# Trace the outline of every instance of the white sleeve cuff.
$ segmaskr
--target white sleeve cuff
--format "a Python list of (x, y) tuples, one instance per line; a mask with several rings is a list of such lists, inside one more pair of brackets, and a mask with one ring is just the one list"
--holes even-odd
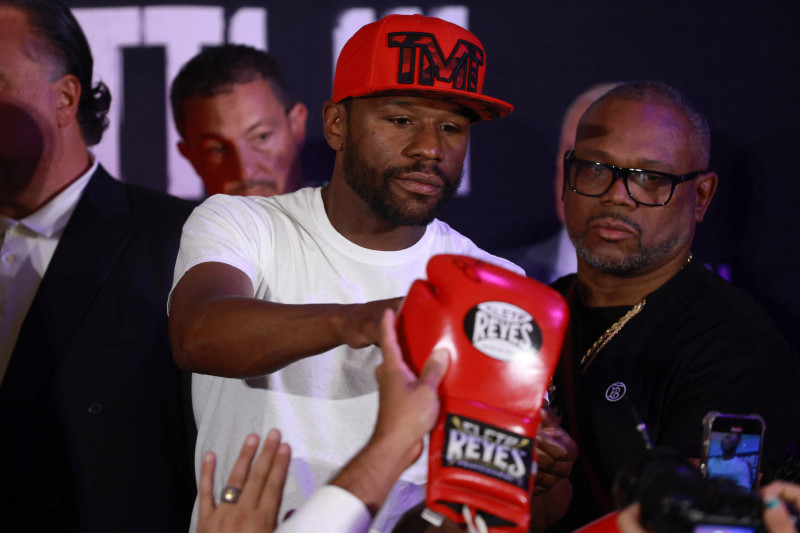
[(344, 489), (334, 485), (325, 485), (314, 492), (311, 497), (284, 522), (273, 533), (366, 533), (371, 523), (371, 517), (367, 508), (362, 501)]

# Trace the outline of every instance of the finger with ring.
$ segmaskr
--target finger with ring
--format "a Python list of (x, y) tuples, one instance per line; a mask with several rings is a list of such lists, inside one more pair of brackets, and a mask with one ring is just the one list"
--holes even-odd
[(222, 502), (234, 504), (238, 501), (241, 491), (239, 488), (229, 485), (222, 490), (220, 501)]

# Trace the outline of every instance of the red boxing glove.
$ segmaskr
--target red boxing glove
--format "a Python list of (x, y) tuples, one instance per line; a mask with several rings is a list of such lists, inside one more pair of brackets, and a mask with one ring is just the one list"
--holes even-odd
[(449, 369), (440, 387), (442, 407), (437, 424), (430, 434), (428, 482), (426, 500), (427, 508), (463, 524), (462, 508), (466, 505), (496, 531), (527, 532), (530, 516), (529, 506), (535, 472), (534, 442), (540, 419), (540, 407), (560, 354), (568, 318), (568, 308), (562, 296), (542, 283), (478, 259), (455, 255), (437, 255), (427, 265), (428, 281), (418, 280), (413, 283), (398, 315), (397, 329), (399, 342), (410, 367), (418, 374), (431, 352), (440, 347), (448, 348), (451, 357)]

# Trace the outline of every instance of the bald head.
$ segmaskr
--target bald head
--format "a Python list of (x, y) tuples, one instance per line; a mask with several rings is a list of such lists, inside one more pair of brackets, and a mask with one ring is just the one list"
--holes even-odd
[(556, 212), (560, 221), (564, 224), (564, 210), (561, 195), (563, 187), (563, 158), (565, 153), (574, 147), (577, 127), (580, 118), (589, 106), (599, 97), (619, 84), (615, 83), (601, 83), (594, 85), (577, 96), (567, 109), (562, 121), (559, 146), (556, 156), (556, 160), (554, 188), (556, 201)]
[(577, 128), (576, 141), (593, 133), (586, 128), (586, 118), (592, 110), (612, 101), (624, 101), (645, 102), (674, 109), (686, 119), (685, 140), (693, 155), (693, 163), (697, 168), (708, 169), (710, 154), (710, 131), (707, 120), (694, 107), (683, 94), (676, 89), (662, 82), (646, 81), (635, 81), (621, 84), (606, 92), (590, 105), (579, 122)]

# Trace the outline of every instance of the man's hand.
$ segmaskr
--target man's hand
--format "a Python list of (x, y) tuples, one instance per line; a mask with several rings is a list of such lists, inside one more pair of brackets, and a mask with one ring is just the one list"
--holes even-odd
[(342, 306), (342, 311), (338, 313), (335, 322), (342, 343), (354, 349), (363, 348), (375, 344), (379, 344), (381, 337), (381, 322), (387, 309), (396, 312), (402, 303), (402, 297)]
[(248, 435), (243, 445), (239, 456), (228, 479), (227, 486), (241, 490), (238, 499), (232, 503), (222, 501), (217, 507), (213, 494), (213, 482), (216, 459), (213, 452), (208, 452), (204, 458), (201, 470), (198, 500), (198, 533), (268, 533), (275, 529), (291, 453), (288, 444), (282, 443), (280, 433), (274, 429), (267, 434), (262, 451), (251, 468), (251, 463), (258, 447), (259, 439), (255, 434)]
[(366, 445), (344, 469), (330, 483), (345, 489), (361, 500), (374, 515), (383, 503), (400, 474), (418, 458), (423, 448), (423, 438), (437, 422), (440, 406), (437, 389), (447, 370), (450, 358), (445, 350), (437, 350), (428, 358), (418, 379), (405, 363), (396, 337), (394, 309), (389, 308), (384, 313), (380, 326), (380, 346), (382, 350), (384, 361), (376, 370), (379, 387), (379, 409), (377, 422), (372, 436)]
[(530, 530), (534, 532), (544, 531), (566, 513), (572, 496), (572, 486), (568, 478), (577, 457), (577, 446), (570, 436), (560, 427), (557, 417), (547, 408), (542, 408), (541, 420), (536, 439), (537, 471), (531, 505), (531, 515)]
[(758, 490), (764, 502), (763, 520), (768, 532), (771, 533), (797, 533), (797, 529), (792, 518), (787, 509), (787, 504), (792, 505), (796, 509), (800, 509), (800, 486), (790, 483), (782, 481), (775, 481)]
[(421, 371), (419, 378), (411, 371), (403, 358), (397, 339), (394, 310), (385, 311), (381, 324), (380, 346), (383, 356), (383, 363), (376, 368), (376, 375), (379, 386), (379, 412), (372, 440), (386, 439), (398, 444), (407, 443), (414, 452), (409, 464), (416, 460), (423, 447), (422, 440), (433, 428), (438, 418), (440, 407), (438, 388), (449, 366), (449, 357), (447, 351), (443, 349), (434, 351), (427, 360)]
[(577, 445), (565, 430), (560, 427), (558, 419), (550, 409), (545, 407), (541, 410), (542, 416), (536, 439), (536, 449), (538, 469), (535, 479), (534, 495), (540, 494), (550, 489), (569, 476), (577, 456)]

